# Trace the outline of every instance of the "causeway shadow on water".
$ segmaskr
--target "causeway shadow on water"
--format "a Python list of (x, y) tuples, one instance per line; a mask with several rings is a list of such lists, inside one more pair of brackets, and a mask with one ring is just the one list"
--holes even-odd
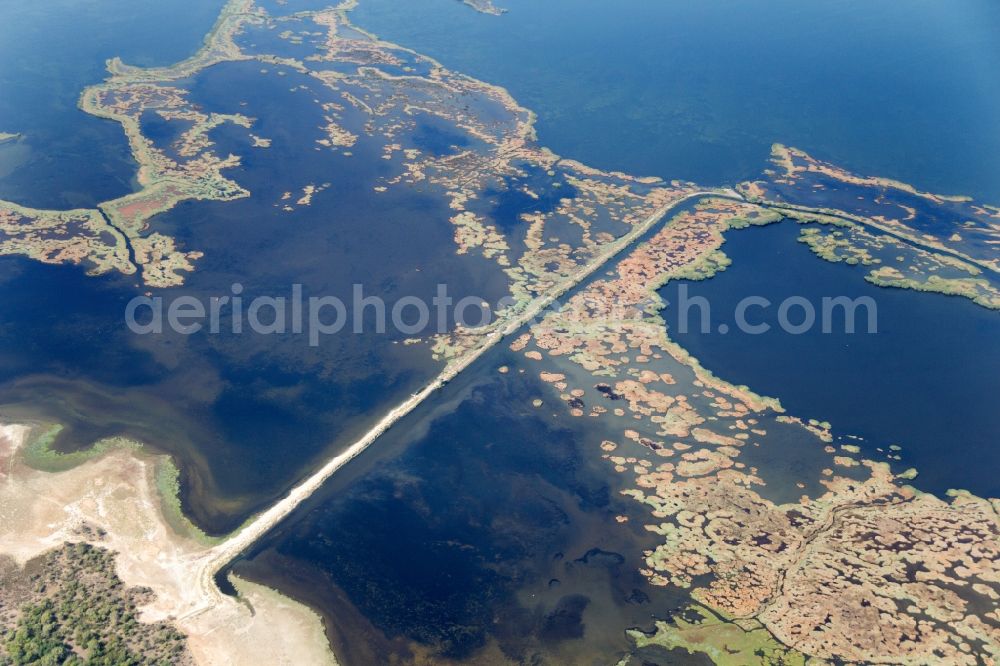
[[(338, 656), (347, 663), (413, 662), (428, 657), (474, 663), (554, 661), (558, 663), (615, 663), (630, 647), (623, 630), (633, 626), (647, 627), (682, 604), (685, 595), (649, 586), (639, 572), (643, 549), (652, 545), (647, 532), (615, 521), (630, 509), (598, 455), (598, 430), (581, 426), (561, 403), (535, 408), (530, 404), (545, 388), (517, 370), (517, 361), (506, 351), (494, 350), (429, 402), (385, 435), (378, 449), (354, 461), (233, 567), (237, 574), (275, 586), (321, 611)], [(510, 374), (497, 374), (500, 363), (511, 363)]]
[[(390, 406), (401, 402), (441, 370), (426, 345), (403, 345), (410, 334), (391, 325), (379, 334), (374, 308), (363, 311), (364, 334), (354, 334), (354, 321), (310, 347), (308, 334), (254, 334), (245, 323), (243, 333), (231, 332), (232, 306), (224, 308), (220, 333), (134, 335), (125, 326), (125, 305), (146, 290), (135, 276), (86, 277), (81, 268), (42, 266), (20, 258), (5, 258), (0, 276), (0, 308), (3, 312), (0, 400), (6, 416), (65, 424), (57, 449), (88, 447), (97, 436), (128, 435), (175, 455), (180, 466), (183, 507), (201, 527), (212, 533), (228, 532), (271, 502), (326, 457), (370, 428)], [(189, 81), (192, 101), (222, 113), (244, 113), (255, 117), (254, 131), (272, 140), (271, 148), (252, 148), (246, 128), (225, 125), (210, 133), (219, 153), (244, 155), (242, 165), (226, 173), (253, 194), (233, 202), (186, 202), (151, 221), (151, 231), (171, 234), (184, 247), (205, 253), (183, 287), (154, 291), (167, 302), (179, 296), (192, 296), (206, 304), (211, 297), (233, 296), (232, 284), (239, 283), (246, 303), (258, 296), (289, 298), (294, 284), (302, 284), (304, 297), (332, 295), (351, 307), (356, 283), (367, 296), (380, 296), (387, 311), (404, 296), (430, 303), (442, 283), (456, 301), (471, 294), (495, 304), (507, 291), (500, 269), (470, 257), (456, 256), (446, 201), (426, 189), (402, 187), (375, 196), (372, 185), (394, 168), (363, 136), (347, 155), (318, 147), (322, 118), (303, 77), (275, 69), (265, 76), (254, 63), (217, 64)], [(160, 131), (153, 139), (168, 142), (175, 134)], [(303, 201), (308, 186), (320, 190)]]

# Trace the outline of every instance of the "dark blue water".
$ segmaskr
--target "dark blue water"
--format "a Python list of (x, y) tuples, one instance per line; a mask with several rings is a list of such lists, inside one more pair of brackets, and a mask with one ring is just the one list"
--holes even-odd
[[(790, 144), (860, 173), (897, 178), (929, 190), (970, 194), (994, 203), (1000, 201), (1000, 87), (1000, 6), (988, 1), (966, 0), (945, 6), (935, 2), (772, 2), (675, 3), (511, 0), (503, 17), (484, 16), (448, 0), (425, 0), (404, 5), (373, 0), (353, 11), (354, 20), (385, 37), (426, 52), (452, 67), (508, 88), (521, 103), (537, 112), (539, 139), (559, 153), (601, 167), (711, 183), (732, 182), (756, 175), (764, 167), (772, 142)], [(968, 472), (978, 461), (998, 461), (990, 440), (1000, 428), (988, 398), (998, 387), (997, 316), (960, 299), (878, 289), (862, 281), (862, 272), (824, 263), (794, 241), (794, 230), (785, 227), (738, 235), (726, 248), (740, 261), (716, 280), (697, 285), (727, 307), (752, 287), (770, 296), (799, 283), (812, 290), (865, 294), (879, 298), (882, 333), (869, 339), (762, 336), (758, 339), (686, 336), (681, 341), (720, 375), (782, 399), (792, 412), (831, 420), (838, 428), (870, 436), (874, 444), (901, 443), (911, 447), (909, 462), (924, 467), (920, 482), (932, 490), (971, 485), (995, 495), (998, 487), (988, 471)], [(433, 12), (435, 21), (417, 20), (417, 13)]]
[(793, 145), (857, 171), (902, 179), (935, 191), (963, 193), (1000, 202), (1000, 30), (1000, 5), (990, 0), (892, 2), (863, 0), (809, 2), (728, 0), (712, 3), (584, 0), (506, 0), (510, 12), (499, 18), (475, 13), (454, 0), (369, 0), (352, 13), (353, 20), (384, 37), (436, 57), (448, 66), (510, 89), (519, 102), (537, 112), (540, 140), (557, 152), (602, 168), (715, 184), (745, 179), (759, 173), (774, 141)]
[[(319, 609), (327, 619), (327, 632), (345, 663), (410, 663), (415, 651), (475, 663), (494, 663), (498, 654), (515, 663), (615, 663), (630, 646), (622, 628), (649, 625), (653, 617), (677, 606), (684, 595), (647, 586), (638, 572), (643, 550), (655, 542), (641, 527), (630, 529), (614, 523), (614, 516), (630, 508), (613, 486), (617, 481), (595, 454), (601, 437), (559, 408), (535, 409), (530, 399), (545, 392), (537, 380), (516, 372), (517, 361), (507, 350), (496, 350), (474, 366), (475, 376), (461, 377), (385, 436), (377, 450), (349, 465), (288, 520), (264, 538), (236, 568), (237, 573), (272, 584)], [(511, 374), (499, 375), (495, 370), (501, 362), (514, 364)]]
[(130, 65), (165, 66), (194, 54), (215, 21), (223, 0), (110, 0), (97, 3), (57, 0), (44, 3), (0, 2), (0, 84), (0, 132), (21, 133), (24, 139), (17, 145), (0, 146), (0, 198), (39, 208), (89, 207), (132, 191), (136, 167), (119, 124), (83, 114), (76, 106), (83, 88), (106, 78), (105, 61), (117, 55)]
[[(962, 298), (876, 287), (863, 280), (863, 268), (820, 261), (797, 238), (799, 225), (786, 223), (731, 233), (723, 249), (734, 263), (709, 281), (669, 283), (660, 293), (673, 304), (663, 312), (672, 336), (714, 372), (729, 381), (750, 386), (759, 393), (777, 397), (791, 415), (830, 421), (836, 434), (857, 434), (867, 438), (866, 452), (877, 458), (876, 446), (903, 445), (903, 467), (915, 466), (920, 473), (915, 486), (940, 494), (950, 488), (964, 488), (983, 496), (1000, 496), (1000, 483), (994, 471), (1000, 467), (1000, 448), (996, 442), (1000, 419), (995, 403), (1000, 384), (1000, 315)], [(877, 304), (877, 333), (868, 334), (865, 312), (859, 309), (855, 334), (846, 333), (842, 315), (831, 317), (831, 334), (822, 333), (822, 297), (870, 297)], [(817, 325), (805, 333), (797, 335), (780, 330), (778, 304), (792, 295), (805, 297), (817, 311)], [(761, 336), (738, 332), (734, 313), (741, 298), (763, 295), (773, 306), (749, 308), (746, 321), (772, 327)], [(688, 333), (681, 332), (680, 288), (688, 289), (689, 298), (704, 297), (711, 307), (709, 334), (700, 333), (700, 309), (690, 308)], [(788, 317), (794, 325), (802, 322), (802, 310), (796, 307)], [(722, 325), (730, 327), (727, 334), (717, 332)]]
[[(268, 504), (339, 445), (366, 430), (390, 404), (402, 400), (439, 370), (426, 349), (395, 345), (404, 335), (392, 328), (386, 335), (354, 335), (349, 329), (310, 348), (304, 336), (206, 335), (137, 337), (125, 328), (123, 315), (127, 301), (144, 290), (133, 276), (87, 277), (80, 267), (44, 266), (19, 256), (0, 258), (0, 411), (5, 419), (56, 421), (66, 426), (55, 446), (73, 450), (108, 435), (129, 435), (174, 455), (180, 467), (183, 507), (207, 531), (225, 532)], [(261, 76), (258, 65), (239, 63), (214, 66), (190, 80), (192, 100), (207, 110), (254, 115), (256, 132), (275, 140), (268, 150), (251, 149), (245, 129), (224, 126), (211, 134), (220, 152), (245, 155), (242, 166), (229, 173), (254, 195), (231, 203), (187, 202), (152, 221), (153, 227), (206, 254), (183, 292), (203, 299), (229, 293), (232, 282), (241, 282), (247, 295), (287, 296), (295, 283), (304, 285), (305, 295), (336, 295), (349, 304), (354, 282), (392, 302), (406, 295), (431, 300), (438, 282), (447, 283), (456, 299), (472, 293), (495, 302), (503, 293), (503, 283), (488, 268), (454, 254), (447, 204), (429, 194), (407, 189), (372, 197), (371, 182), (391, 167), (362, 139), (351, 158), (315, 148), (316, 131), (324, 119), (310, 97), (289, 93), (289, 85), (312, 83), (299, 77)], [(47, 79), (13, 67), (11, 74), (46, 110), (30, 125), (28, 105), (4, 116), (4, 130), (26, 133), (17, 148), (45, 139), (45, 151), (34, 151), (0, 185), (18, 203), (54, 206), (89, 205), (130, 190), (135, 164), (110, 157), (127, 149), (119, 124), (88, 117), (74, 107), (83, 86), (101, 78), (104, 58), (116, 54), (139, 64), (164, 64), (193, 53), (214, 20), (214, 11), (200, 28), (190, 16), (168, 47), (151, 39), (147, 55), (133, 42), (160, 13), (159, 6), (148, 16), (135, 6), (136, 32), (119, 44), (109, 36), (125, 22), (120, 13), (75, 10), (75, 30), (94, 34), (101, 43), (74, 41), (64, 17), (55, 11), (51, 32), (57, 43), (50, 58), (33, 44), (17, 57), (34, 56), (61, 85), (54, 98)], [(284, 192), (328, 182), (330, 187), (290, 214), (275, 206)], [(178, 131), (148, 113), (145, 124), (153, 141), (165, 148)], [(45, 30), (48, 9), (12, 15), (27, 32)], [(461, 138), (431, 131), (421, 137), (426, 144), (461, 143)], [(84, 136), (91, 120), (110, 137), (105, 141)], [(188, 29), (198, 34), (185, 48), (177, 47)], [(120, 175), (118, 189), (104, 166)], [(63, 195), (72, 190), (87, 194), (72, 200)], [(45, 179), (32, 175), (34, 167), (45, 168)], [(2, 99), (9, 111), (15, 95)], [(66, 106), (65, 117), (52, 110)]]
[[(206, 530), (225, 533), (271, 502), (336, 449), (361, 435), (392, 405), (402, 401), (440, 370), (427, 348), (396, 344), (410, 335), (390, 326), (381, 335), (370, 320), (364, 334), (354, 334), (352, 325), (310, 347), (306, 335), (229, 334), (226, 322), (220, 334), (137, 336), (125, 329), (123, 313), (128, 299), (142, 291), (133, 276), (86, 277), (79, 267), (49, 267), (7, 256), (0, 278), (0, 350), (0, 402), (7, 417), (59, 422), (68, 426), (55, 445), (66, 450), (91, 444), (94, 436), (129, 435), (174, 455), (180, 467), (184, 509)], [(229, 173), (253, 195), (233, 202), (186, 202), (153, 220), (150, 226), (206, 253), (184, 287), (163, 291), (167, 298), (183, 293), (203, 300), (229, 294), (234, 281), (244, 286), (244, 296), (288, 297), (295, 283), (303, 286), (304, 296), (336, 296), (350, 305), (355, 283), (390, 306), (405, 295), (429, 304), (441, 282), (456, 299), (473, 294), (495, 303), (505, 292), (496, 267), (455, 254), (447, 203), (427, 192), (403, 188), (372, 197), (372, 183), (391, 167), (367, 139), (360, 139), (351, 156), (314, 149), (322, 114), (309, 95), (290, 93), (288, 87), (311, 83), (297, 74), (261, 76), (258, 63), (223, 63), (203, 71), (188, 82), (191, 100), (209, 111), (247, 113), (256, 119), (254, 130), (275, 140), (270, 149), (250, 149), (246, 129), (226, 126), (212, 133), (219, 152), (246, 155), (241, 166)], [(283, 193), (329, 182), (329, 188), (315, 195), (312, 205), (286, 212), (277, 205)], [(177, 129), (153, 125), (156, 144), (171, 140)]]
[(441, 120), (431, 116), (423, 115), (419, 120), (416, 128), (412, 135), (413, 144), (420, 150), (437, 157), (453, 154), (460, 148), (469, 145), (469, 140), (467, 136), (456, 132)]
[[(504, 86), (537, 114), (540, 140), (558, 152), (597, 167), (719, 184), (754, 176), (764, 167), (772, 141), (791, 144), (856, 171), (907, 180), (925, 189), (965, 193), (1000, 203), (1000, 8), (992, 0), (799, 2), (680, 3), (639, 0), (496, 0), (512, 10), (502, 18), (479, 15), (455, 0), (363, 0), (353, 18), (382, 36), (433, 55), (452, 68)], [(498, 646), (513, 660), (547, 655), (568, 664), (599, 655), (612, 664), (627, 644), (621, 631), (679, 603), (643, 587), (636, 570), (644, 535), (612, 523), (618, 497), (587, 445), (589, 433), (525, 407), (534, 390), (509, 379), (483, 386), (478, 380), (495, 365), (472, 368), (465, 394), (446, 393), (392, 430), (376, 466), (360, 461), (257, 547), (245, 570), (323, 609), (331, 636), (346, 660), (367, 664), (388, 654), (411, 658), (413, 647), (473, 659), (483, 645)], [(431, 366), (387, 353), (391, 341), (345, 337), (314, 353), (279, 339), (242, 343), (224, 336), (137, 342), (121, 329), (121, 306), (137, 290), (134, 279), (85, 277), (78, 268), (45, 266), (14, 258), (0, 260), (0, 414), (53, 418), (68, 424), (62, 442), (72, 447), (109, 434), (129, 434), (174, 453), (182, 463), (185, 508), (202, 524), (221, 532), (263, 507), (331, 450), (378, 418), (386, 404), (418, 387)], [(870, 295), (878, 301), (880, 334), (872, 336), (676, 336), (723, 378), (781, 398), (791, 414), (831, 420), (837, 432), (864, 435), (870, 448), (902, 443), (905, 464), (920, 468), (917, 486), (938, 492), (957, 486), (996, 497), (998, 356), (996, 315), (958, 299), (873, 288), (857, 269), (818, 261), (785, 225), (736, 233), (725, 247), (735, 264), (719, 277), (690, 288), (709, 297), (720, 318), (744, 295)], [(372, 198), (363, 141), (348, 162), (312, 150), (319, 115), (285, 95), (294, 77), (261, 81), (252, 67), (226, 65), (204, 72), (194, 87), (194, 98), (210, 108), (256, 116), (255, 133), (276, 140), (270, 150), (249, 154), (234, 176), (258, 197), (231, 203), (188, 203), (153, 224), (206, 253), (188, 287), (195, 294), (219, 293), (237, 278), (261, 293), (301, 280), (318, 291), (338, 293), (359, 277), (392, 295), (427, 292), (435, 280), (423, 269), (436, 264), (445, 279), (481, 293), (497, 286), (493, 276), (453, 262), (447, 207), (418, 191)], [(133, 64), (167, 64), (195, 51), (220, 2), (4, 4), (0, 33), (0, 131), (25, 133), (23, 142), (0, 147), (0, 197), (35, 206), (90, 206), (133, 189), (134, 166), (119, 125), (83, 115), (74, 107), (84, 85), (103, 79), (103, 59), (117, 54)], [(333, 185), (278, 226), (267, 223), (280, 192), (330, 180)], [(560, 193), (550, 192), (539, 203), (500, 195), (487, 202), (500, 226), (533, 206), (553, 207)], [(411, 139), (432, 154), (448, 154), (461, 142), (429, 121)], [(213, 135), (223, 153), (246, 138), (228, 126)], [(270, 9), (289, 12), (319, 4), (293, 1)]]

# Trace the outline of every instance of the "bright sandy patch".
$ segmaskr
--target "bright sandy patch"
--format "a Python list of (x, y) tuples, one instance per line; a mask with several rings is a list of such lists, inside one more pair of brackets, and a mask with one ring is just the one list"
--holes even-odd
[[(233, 581), (253, 609), (213, 590), (208, 599), (203, 585), (196, 584), (212, 549), (172, 530), (164, 520), (154, 480), (157, 458), (119, 449), (65, 472), (49, 473), (30, 469), (18, 461), (16, 453), (23, 445), (30, 429), (19, 425), (0, 425), (0, 554), (12, 557), (20, 564), (66, 541), (87, 541), (116, 551), (118, 575), (128, 586), (146, 586), (154, 590), (157, 599), (142, 611), (144, 620), (170, 620), (189, 637), (189, 647), (198, 664), (336, 664), (319, 618), (313, 611), (265, 587), (240, 580)], [(107, 531), (104, 538), (84, 534), (79, 530), (84, 524)]]

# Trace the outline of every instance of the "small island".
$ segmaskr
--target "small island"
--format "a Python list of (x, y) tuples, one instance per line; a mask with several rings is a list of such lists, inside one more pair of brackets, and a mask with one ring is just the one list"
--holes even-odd
[(491, 0), (462, 0), (463, 3), (481, 13), (495, 16), (499, 16), (505, 13), (508, 10), (497, 7)]

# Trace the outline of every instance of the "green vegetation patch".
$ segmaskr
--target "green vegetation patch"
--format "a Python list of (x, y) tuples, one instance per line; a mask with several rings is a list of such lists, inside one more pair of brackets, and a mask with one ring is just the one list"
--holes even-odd
[(635, 629), (627, 632), (639, 649), (653, 645), (660, 646), (669, 650), (682, 649), (692, 654), (705, 654), (718, 666), (746, 666), (752, 664), (779, 665), (799, 665), (809, 663), (808, 657), (780, 643), (761, 625), (755, 621), (750, 621), (754, 626), (747, 629), (699, 605), (692, 605), (682, 614), (675, 615), (669, 622), (661, 621), (656, 622), (656, 632), (651, 636)]
[(180, 501), (180, 471), (170, 458), (164, 458), (156, 467), (155, 482), (156, 490), (161, 502), (162, 511), (164, 518), (173, 530), (179, 534), (189, 537), (204, 545), (211, 546), (223, 541), (225, 537), (216, 537), (210, 536), (193, 524), (184, 513)]
[(32, 433), (32, 437), (23, 450), (23, 460), (29, 466), (40, 471), (53, 472), (67, 471), (115, 449), (126, 449), (138, 451), (142, 448), (141, 444), (122, 437), (108, 438), (99, 441), (89, 448), (70, 452), (61, 452), (53, 448), (54, 442), (63, 428), (63, 425), (39, 426)]
[(193, 663), (183, 634), (165, 622), (145, 623), (139, 620), (138, 607), (152, 600), (152, 592), (145, 588), (127, 588), (116, 575), (114, 555), (111, 551), (84, 543), (67, 544), (29, 562), (22, 571), (7, 572), (0, 580), (0, 664), (18, 666), (30, 664), (74, 666), (176, 665), (185, 666)]
[(905, 275), (899, 270), (889, 267), (883, 267), (868, 274), (865, 279), (869, 282), (878, 286), (899, 288), (967, 298), (979, 305), (989, 309), (1000, 310), (1000, 293), (988, 280), (980, 278), (946, 278), (936, 275), (929, 275), (923, 281)]
[(851, 265), (870, 265), (880, 263), (880, 259), (873, 256), (869, 249), (855, 244), (845, 236), (843, 231), (835, 230), (831, 232), (815, 227), (801, 229), (799, 241), (805, 244), (818, 256), (827, 261), (835, 263), (844, 262)]
[[(37, 470), (52, 473), (67, 471), (114, 450), (128, 450), (138, 454), (145, 448), (141, 443), (122, 437), (104, 438), (87, 448), (69, 452), (62, 452), (54, 449), (54, 442), (63, 429), (62, 425), (37, 426), (33, 431), (31, 438), (22, 451), (22, 458), (26, 465)], [(194, 539), (204, 545), (213, 545), (221, 541), (222, 537), (210, 537), (192, 523), (183, 512), (180, 499), (179, 470), (169, 457), (164, 456), (155, 466), (155, 485), (164, 518), (176, 533)]]

